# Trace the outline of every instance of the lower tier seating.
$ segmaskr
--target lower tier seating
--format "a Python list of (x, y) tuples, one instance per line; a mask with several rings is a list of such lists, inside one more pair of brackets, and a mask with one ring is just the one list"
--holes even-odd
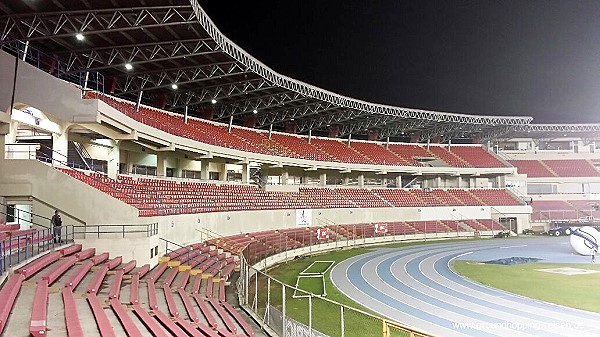
[[(387, 235), (405, 235), (429, 233), (467, 232), (482, 231), (496, 231), (506, 229), (503, 225), (492, 219), (468, 219), (464, 220), (405, 221), (366, 223), (356, 224), (293, 228), (239, 234), (207, 240), (207, 243), (227, 250), (237, 254), (247, 251), (256, 256), (265, 257), (276, 253), (335, 240), (348, 240), (369, 238)], [(184, 254), (174, 259), (183, 260)], [(320, 235), (325, 229), (326, 235)], [(220, 271), (227, 270), (227, 265)]]
[[(122, 261), (121, 257), (112, 257), (107, 253), (97, 254), (94, 248), (83, 250), (81, 245), (75, 245), (40, 256), (9, 275), (0, 289), (0, 336), (22, 336), (26, 333), (35, 336), (44, 336), (48, 334), (59, 336), (151, 336), (254, 336), (254, 328), (233, 308), (234, 304), (228, 303), (225, 293), (230, 287), (228, 280), (233, 271), (239, 266), (236, 257), (212, 246), (199, 244), (185, 249), (194, 252), (195, 256), (190, 261), (202, 256), (212, 263), (205, 263), (194, 269), (178, 260), (187, 258), (189, 254), (181, 251), (171, 259), (167, 258), (151, 271), (148, 265), (136, 267), (136, 261)], [(188, 282), (192, 277), (205, 282), (192, 293), (193, 282)], [(150, 301), (152, 289), (160, 289), (154, 301)]]
[[(239, 267), (238, 253), (243, 252), (250, 263), (283, 251), (336, 240), (357, 240), (386, 235), (401, 235), (461, 232), (504, 229), (500, 224), (490, 219), (473, 219), (454, 221), (400, 221), (281, 229), (234, 235), (174, 249), (161, 258), (158, 265), (150, 271), (149, 265), (137, 266), (136, 261), (124, 261), (120, 256), (111, 257), (109, 253), (97, 253), (94, 248), (82, 249), (82, 245), (74, 245), (42, 255), (10, 274), (0, 290), (0, 334), (19, 337), (24, 330), (34, 336), (44, 336), (50, 331), (55, 335), (77, 336), (88, 335), (117, 336), (255, 336), (253, 324), (243, 317), (229, 300), (230, 278)], [(10, 315), (16, 310), (27, 312), (31, 315)], [(51, 311), (53, 316), (65, 319), (48, 319)], [(50, 291), (58, 288), (62, 291)]]

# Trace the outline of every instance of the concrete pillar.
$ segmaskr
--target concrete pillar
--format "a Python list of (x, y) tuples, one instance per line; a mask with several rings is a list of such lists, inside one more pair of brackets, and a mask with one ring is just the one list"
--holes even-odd
[(114, 179), (116, 179), (119, 172), (120, 154), (120, 148), (119, 144), (116, 140), (113, 144), (114, 144), (112, 148), (108, 150), (107, 163), (108, 161), (107, 173), (108, 177)]
[(12, 123), (8, 124), (8, 129), (9, 127), (8, 133), (6, 136), (6, 144), (12, 144), (16, 143), (17, 136), (18, 132), (18, 127), (19, 123), (17, 122), (10, 122)]
[(167, 156), (165, 152), (158, 152), (156, 156), (157, 156), (157, 170), (156, 172), (157, 176), (161, 177), (165, 177), (166, 175), (166, 166)]
[(208, 180), (209, 178), (209, 160), (205, 159), (202, 159), (201, 162), (201, 180)]
[(350, 184), (350, 177), (346, 175), (343, 179), (343, 184), (346, 186)]
[(287, 169), (284, 168), (282, 171), (281, 176), (281, 183), (282, 185), (286, 185), (288, 184), (289, 174), (287, 170)]
[(222, 181), (227, 181), (227, 171), (226, 164), (224, 163), (220, 165), (219, 174), (219, 180)]
[(320, 178), (319, 185), (322, 186), (326, 186), (327, 184), (327, 174), (323, 172), (324, 173), (320, 173)]
[(6, 137), (5, 135), (0, 134), (0, 161), (4, 160), (6, 155), (5, 153)]
[(438, 176), (436, 179), (436, 186), (433, 187), (441, 188), (443, 187), (442, 184), (442, 180), (441, 176)]
[(457, 184), (459, 188), (462, 188), (462, 176), (459, 175), (457, 178)]
[(364, 176), (363, 174), (359, 174), (358, 177), (358, 187), (360, 188), (364, 188), (365, 184), (364, 186)]
[(270, 166), (265, 164), (262, 164), (260, 170), (260, 177), (261, 181), (260, 183), (261, 185), (265, 184), (266, 185), (269, 179), (270, 170)]
[(249, 183), (250, 175), (250, 169), (248, 164), (242, 164), (242, 183)]
[(66, 130), (60, 134), (52, 134), (53, 146), (53, 152), (52, 154), (53, 164), (60, 163), (67, 163), (68, 147), (68, 136)]
[(505, 176), (497, 176), (496, 179), (496, 188), (504, 188), (505, 186)]
[(177, 158), (177, 163), (174, 174), (175, 176), (180, 178), (183, 177), (183, 168), (185, 165), (187, 160), (188, 162), (189, 160), (181, 158)]
[(399, 175), (395, 178), (396, 180), (396, 187), (400, 188), (404, 187), (402, 185), (402, 177), (403, 176)]
[(125, 167), (125, 172), (121, 172), (124, 174), (132, 174), (133, 172), (133, 166), (134, 164), (132, 158), (132, 152), (128, 151), (126, 154)]

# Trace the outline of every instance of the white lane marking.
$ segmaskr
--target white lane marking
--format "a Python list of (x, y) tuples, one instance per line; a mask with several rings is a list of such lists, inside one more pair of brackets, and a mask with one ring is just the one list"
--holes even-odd
[(509, 246), (499, 247), (499, 249), (504, 249), (515, 248), (526, 247), (529, 245), (512, 245), (514, 246)]
[[(423, 276), (443, 287), (447, 289), (452, 290), (466, 294), (469, 296), (476, 296), (474, 295), (470, 295), (466, 292), (456, 289), (450, 285), (458, 285), (460, 284), (450, 280), (446, 277), (440, 274), (438, 270), (435, 266), (438, 261), (445, 258), (452, 253), (452, 250), (447, 250), (430, 256), (422, 260), (419, 266), (419, 271), (421, 271)], [(509, 309), (513, 309), (520, 310), (524, 308), (511, 299), (505, 298), (509, 296), (498, 296), (498, 297), (510, 302), (507, 304), (500, 304), (505, 310), (499, 309), (490, 309), (489, 314), (494, 313), (498, 318), (502, 319), (506, 322), (515, 322), (519, 321), (514, 316), (520, 314), (511, 313)], [(546, 328), (540, 328), (535, 331), (522, 331), (517, 329), (507, 328), (515, 334), (519, 334), (536, 335), (536, 331), (554, 331), (554, 327), (550, 327)], [(468, 310), (472, 310), (474, 308), (486, 306), (467, 299), (462, 299), (458, 297), (454, 297), (457, 302), (468, 302), (472, 307)], [(533, 324), (541, 321), (537, 319), (530, 319), (526, 318), (522, 323)], [(484, 297), (479, 298), (484, 301), (492, 303), (499, 298), (496, 297), (491, 300)], [(443, 291), (435, 289), (423, 284), (425, 286), (443, 294)], [(421, 266), (424, 265), (428, 272), (424, 272)], [(433, 278), (436, 274), (442, 281)], [(449, 285), (441, 281), (451, 282)], [(537, 312), (533, 311), (525, 310), (525, 312)], [(450, 271), (457, 275), (452, 269)], [(461, 255), (453, 257), (453, 259), (458, 257)], [(511, 308), (510, 304), (515, 304)], [(472, 282), (471, 280), (465, 279), (467, 281)], [(487, 295), (487, 293), (482, 292), (482, 293)], [(463, 279), (465, 278), (459, 275)]]
[[(532, 300), (537, 303), (543, 303), (543, 307), (526, 304), (540, 315), (544, 316), (553, 317), (560, 316), (562, 320), (566, 320), (571, 319), (585, 324), (586, 327), (593, 327), (597, 330), (597, 320), (590, 317), (597, 315), (595, 313), (548, 302), (537, 300), (496, 288), (477, 283), (463, 276), (456, 273), (450, 266), (451, 262), (457, 257), (452, 257), (445, 267), (465, 282), (463, 284), (443, 276), (434, 266), (433, 271), (448, 282), (446, 286), (453, 290), (465, 293), (478, 294), (478, 296), (496, 297), (504, 301), (510, 301), (505, 305), (510, 305), (510, 302), (515, 303), (522, 310), (523, 303), (515, 301), (515, 297), (528, 300)], [(585, 313), (588, 317), (577, 316), (577, 312)], [(560, 312), (554, 311), (556, 308), (560, 308)], [(437, 261), (444, 258), (442, 255)], [(465, 291), (458, 289), (465, 289)]]
[[(339, 263), (333, 268), (332, 273), (336, 272), (336, 267), (342, 266), (342, 275), (340, 284), (345, 283), (356, 291), (354, 292), (345, 292), (339, 287), (333, 281), (333, 274), (330, 275), (335, 286), (347, 296), (356, 302), (385, 317), (401, 322), (409, 327), (431, 334), (426, 330), (431, 330), (437, 333), (442, 332), (446, 335), (451, 332), (455, 336), (469, 336), (462, 333), (454, 331), (442, 326), (404, 312), (395, 307), (390, 305), (375, 298), (370, 294), (355, 286), (350, 279), (348, 272), (352, 265), (366, 257), (366, 255), (378, 255), (377, 252), (373, 252), (360, 255), (343, 261)], [(365, 278), (364, 271), (365, 267), (370, 266), (370, 264), (375, 258), (371, 258), (368, 262), (363, 265), (360, 270), (360, 276), (368, 285), (377, 291), (377, 287), (370, 282), (369, 278)], [(412, 319), (424, 324), (420, 327), (408, 323), (407, 319)], [(391, 311), (385, 312), (372, 305), (378, 303), (384, 308), (386, 307)], [(366, 297), (366, 302), (360, 298), (359, 293)], [(397, 253), (396, 251), (381, 255), (386, 256)], [(382, 285), (388, 285), (383, 280), (379, 279)], [(378, 294), (388, 295), (378, 290)], [(401, 317), (406, 317), (403, 319), (398, 319)], [(347, 261), (348, 263), (344, 266)]]

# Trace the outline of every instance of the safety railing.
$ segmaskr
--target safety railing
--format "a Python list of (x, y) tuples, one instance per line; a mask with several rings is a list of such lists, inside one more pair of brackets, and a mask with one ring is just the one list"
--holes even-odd
[(26, 261), (31, 258), (62, 245), (74, 242), (74, 234), (72, 225), (66, 225), (54, 229), (50, 228), (23, 230), (19, 230), (11, 232), (0, 233), (0, 276), (10, 268)]
[(256, 319), (263, 330), (273, 332), (282, 337), (301, 336), (319, 337), (334, 336), (346, 337), (351, 336), (372, 336), (393, 337), (397, 336), (424, 337), (432, 336), (424, 332), (411, 328), (369, 312), (348, 306), (316, 294), (309, 293), (297, 287), (286, 284), (251, 266), (242, 255), (238, 290), (240, 297), (240, 304)]
[[(37, 160), (53, 165), (57, 165), (80, 169), (86, 169), (85, 166), (73, 161), (68, 161), (66, 156), (43, 145), (39, 144), (6, 144), (5, 159), (14, 159)], [(51, 155), (45, 154), (50, 151)]]
[(220, 237), (221, 246), (231, 251), (240, 251), (241, 274), (237, 285), (241, 306), (258, 321), (262, 329), (274, 332), (282, 336), (297, 336), (290, 331), (301, 331), (303, 336), (381, 336), (385, 337), (406, 336), (431, 336), (426, 333), (411, 328), (369, 312), (357, 309), (328, 299), (318, 294), (311, 294), (296, 287), (282, 282), (268, 275), (266, 271), (276, 264), (294, 259), (299, 256), (352, 247), (387, 243), (461, 238), (478, 238), (483, 235), (490, 236), (500, 228), (493, 228), (482, 232), (472, 229), (468, 226), (458, 226), (456, 231), (429, 232), (434, 229), (441, 230), (440, 224), (436, 221), (410, 222), (423, 227), (419, 229), (392, 223), (344, 225), (337, 225), (327, 218), (317, 219), (321, 226), (305, 227), (301, 229), (275, 230), (271, 232), (251, 233), (244, 235), (244, 241), (237, 237), (228, 243), (228, 237)]
[(28, 42), (15, 40), (8, 41), (0, 45), (0, 49), (4, 50), (18, 58), (56, 77), (78, 85), (85, 90), (96, 90), (102, 92), (104, 91), (104, 76), (98, 72), (72, 72), (68, 71), (68, 65), (58, 60), (56, 56), (49, 55), (29, 45)]
[(410, 223), (419, 227), (414, 227), (400, 223), (380, 223), (337, 225), (324, 225), (304, 227), (300, 230), (275, 230), (272, 234), (265, 236), (261, 234), (257, 236), (252, 233), (247, 234), (249, 240), (243, 244), (239, 242), (235, 244), (227, 242), (227, 238), (221, 238), (221, 247), (232, 250), (237, 247), (245, 255), (248, 262), (254, 265), (271, 257), (278, 254), (289, 255), (293, 249), (301, 248), (305, 254), (311, 254), (322, 250), (380, 243), (413, 240), (433, 240), (443, 238), (457, 238), (481, 236), (491, 236), (500, 229), (498, 223), (488, 230), (479, 231), (469, 227), (452, 229), (437, 221), (419, 221)]
[(122, 238), (131, 237), (150, 237), (158, 234), (158, 223), (151, 223), (147, 224), (114, 224), (74, 225), (74, 235), (78, 238), (113, 238), (118, 237)]
[(544, 210), (534, 210), (531, 216), (531, 222), (578, 222), (585, 223), (594, 222), (594, 219), (598, 219), (600, 216), (600, 211), (593, 209), (588, 210), (574, 209), (548, 209)]

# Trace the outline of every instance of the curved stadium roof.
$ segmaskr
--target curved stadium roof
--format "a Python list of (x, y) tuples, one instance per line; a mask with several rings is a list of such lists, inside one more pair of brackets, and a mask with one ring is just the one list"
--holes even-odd
[(211, 115), (213, 119), (241, 125), (246, 119), (252, 120), (256, 128), (283, 130), (292, 122), (300, 133), (314, 132), (325, 133), (332, 126), (339, 128), (339, 136), (365, 135), (371, 130), (377, 130), (378, 138), (401, 137), (416, 133), (422, 141), (443, 134), (445, 139), (469, 137), (479, 133), (479, 138), (486, 139), (515, 134), (527, 134), (536, 133), (561, 135), (565, 132), (596, 132), (600, 129), (598, 125), (563, 126), (549, 125), (531, 128), (532, 117), (506, 117), (471, 115), (413, 109), (371, 103), (337, 94), (279, 74), (257, 60), (236, 45), (221, 33), (200, 6), (197, 0), (154, 0), (145, 5), (143, 1), (123, 0), (66, 0), (40, 1), (15, 0), (0, 4), (0, 48), (21, 56), (26, 49), (30, 61), (59, 64), (55, 68), (45, 67), (59, 77), (81, 82), (87, 72), (92, 79), (98, 73), (105, 92), (135, 101), (141, 99), (144, 103), (177, 112), (200, 116)]

